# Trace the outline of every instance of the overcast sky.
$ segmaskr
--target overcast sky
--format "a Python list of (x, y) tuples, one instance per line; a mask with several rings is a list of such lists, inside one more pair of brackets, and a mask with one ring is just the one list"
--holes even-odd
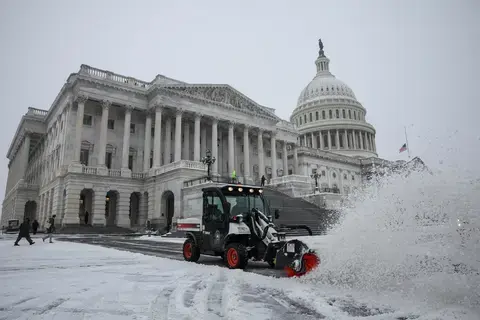
[(379, 156), (388, 159), (407, 159), (407, 153), (397, 153), (405, 140), (404, 125), (408, 125), (408, 137), (412, 154), (423, 158), (428, 165), (441, 168), (450, 165), (473, 168), (480, 160), (479, 100), (480, 0), (392, 1), (384, 0), (320, 1), (185, 1), (119, 1), (61, 1), (44, 1), (0, 0), (0, 102), (2, 114), (0, 120), (1, 140), (0, 183), (4, 189), (8, 171), (6, 153), (21, 117), (29, 106), (48, 109), (70, 73), (78, 72), (81, 63), (148, 81), (161, 74), (190, 83), (221, 83), (229, 84), (262, 105), (275, 108), (280, 117), (288, 120), (301, 91), (315, 75), (315, 60), (318, 54), (318, 37), (323, 41), (332, 73), (351, 87), (367, 111), (366, 119), (377, 129), (376, 139)]

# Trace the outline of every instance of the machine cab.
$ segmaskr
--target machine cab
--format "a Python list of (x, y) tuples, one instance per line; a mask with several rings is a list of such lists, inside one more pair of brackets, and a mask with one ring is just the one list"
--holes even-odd
[(202, 215), (203, 235), (203, 245), (205, 250), (220, 252), (223, 248), (225, 238), (236, 229), (235, 234), (239, 230), (244, 230), (245, 234), (249, 234), (251, 232), (245, 227), (238, 229), (236, 225), (242, 223), (237, 217), (242, 214), (248, 214), (254, 208), (264, 213), (267, 217), (271, 217), (270, 209), (263, 196), (263, 189), (253, 186), (229, 184), (221, 187), (211, 187), (203, 189), (203, 211)]

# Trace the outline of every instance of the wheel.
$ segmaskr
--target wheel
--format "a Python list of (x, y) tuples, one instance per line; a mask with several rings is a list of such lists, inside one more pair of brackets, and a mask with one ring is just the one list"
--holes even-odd
[(199, 248), (195, 243), (193, 239), (189, 238), (187, 238), (184, 243), (183, 246), (183, 255), (185, 260), (188, 261), (192, 262), (196, 262), (198, 261), (200, 256), (200, 252)]
[(242, 244), (238, 243), (231, 243), (227, 245), (225, 252), (227, 266), (231, 269), (243, 269), (247, 266), (248, 258), (246, 247)]

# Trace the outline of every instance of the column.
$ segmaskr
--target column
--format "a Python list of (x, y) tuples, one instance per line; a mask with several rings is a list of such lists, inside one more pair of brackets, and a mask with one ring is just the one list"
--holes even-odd
[(345, 149), (349, 149), (348, 140), (347, 130), (345, 128), (344, 133), (343, 139), (344, 141), (344, 147)]
[(339, 130), (337, 129), (335, 130), (336, 134), (336, 149), (339, 150), (340, 148), (340, 143), (339, 134)]
[(362, 150), (364, 149), (363, 140), (363, 135), (361, 130), (359, 133), (360, 147), (361, 151)]
[(154, 106), (155, 114), (155, 122), (154, 137), (154, 141), (153, 150), (154, 148), (153, 157), (153, 166), (151, 167), (157, 168), (161, 166), (161, 133), (162, 127), (161, 129), (162, 115), (162, 108), (159, 104)]
[(122, 169), (128, 169), (129, 152), (130, 142), (130, 133), (131, 115), (133, 108), (132, 106), (126, 106), (125, 112), (124, 129), (123, 141), (122, 158)]
[[(201, 148), (200, 149), (200, 158), (204, 156), (206, 154), (207, 146), (207, 130), (206, 126), (201, 126), (200, 129)], [(217, 135), (217, 141), (218, 139), (218, 133)], [(218, 119), (216, 120), (218, 121)], [(218, 122), (216, 123), (218, 124)], [(212, 144), (213, 146), (213, 143)]]
[(83, 123), (84, 113), (84, 107), (86, 100), (87, 102), (87, 97), (82, 95), (76, 97), (77, 104), (76, 127), (75, 132), (76, 132), (75, 136), (74, 151), (74, 162), (79, 163), (80, 163), (81, 144), (82, 136)]
[(141, 193), (139, 200), (139, 210), (138, 225), (142, 227), (143, 227), (146, 225), (146, 221), (148, 217), (148, 209), (147, 196), (145, 193)]
[(193, 160), (196, 161), (200, 161), (201, 158), (200, 153), (200, 147), (201, 143), (200, 136), (201, 116), (202, 115), (197, 113), (196, 115), (195, 113), (194, 128), (194, 139), (193, 143), (194, 147), (194, 156)]
[(372, 135), (372, 141), (373, 147), (373, 151), (376, 152), (376, 148), (375, 135)]
[(247, 182), (250, 178), (250, 164), (249, 159), (250, 161), (249, 147), (250, 149), (249, 140), (249, 126), (245, 124), (244, 129), (243, 135), (243, 139), (244, 149), (243, 147), (244, 153), (244, 183), (248, 183)]
[(165, 140), (164, 159), (164, 165), (169, 164), (171, 161), (171, 143), (172, 139), (171, 134), (172, 127), (171, 118), (167, 116), (165, 123)]
[(298, 149), (296, 145), (294, 144), (292, 145), (293, 151), (294, 168), (293, 173), (294, 174), (298, 175), (299, 173), (298, 165), (299, 167), (298, 160)]
[(179, 109), (178, 108), (176, 112), (175, 133), (175, 148), (174, 161), (176, 162), (181, 160), (181, 150), (182, 143), (181, 145), (182, 133), (182, 116), (183, 110)]
[(317, 137), (315, 132), (313, 132), (311, 133), (312, 143), (312, 148), (316, 149), (318, 148), (317, 145)]
[(234, 168), (234, 122), (229, 122), (228, 127), (228, 171), (229, 177), (232, 173)]
[(187, 119), (186, 118), (184, 125), (184, 134), (183, 132), (184, 139), (183, 150), (184, 150), (182, 159), (189, 160), (190, 160), (191, 151), (190, 148), (190, 126)]
[(212, 174), (214, 175), (218, 174), (218, 146), (217, 142), (218, 136), (218, 120), (217, 118), (213, 118), (212, 127), (212, 148), (211, 153), (212, 151), (212, 157), (215, 157), (216, 161), (215, 162), (212, 166)]
[[(282, 152), (283, 162), (283, 174), (284, 176), (288, 175), (288, 161), (287, 146), (287, 142), (285, 141), (283, 141), (283, 148)], [(313, 138), (313, 133), (312, 135), (312, 140)]]
[(105, 158), (106, 150), (107, 134), (108, 114), (110, 106), (111, 106), (111, 102), (107, 100), (105, 100), (101, 102), (102, 108), (102, 114), (100, 128), (99, 144), (98, 153), (98, 166), (105, 166)]
[(324, 150), (324, 142), (323, 135), (322, 131), (319, 132), (320, 140), (319, 138), (320, 142), (320, 149), (323, 150)]
[(331, 134), (330, 130), (327, 130), (328, 137), (327, 135), (328, 141), (328, 148), (330, 151), (332, 147)]
[(25, 178), (27, 173), (29, 156), (30, 146), (30, 132), (26, 131), (25, 134), (23, 144), (23, 148), (24, 148), (23, 152), (25, 156), (24, 161), (24, 165), (23, 169), (22, 178)]
[(275, 132), (272, 132), (271, 135), (271, 155), (272, 173), (272, 179), (277, 177), (277, 167), (276, 162), (277, 158), (276, 145), (276, 139)]
[(265, 173), (264, 153), (263, 142), (263, 130), (259, 129), (258, 132), (258, 142), (257, 140), (258, 148), (258, 158), (259, 174), (259, 178), (266, 174)]
[(115, 206), (116, 224), (116, 226), (126, 228), (130, 228), (130, 219), (128, 215), (129, 211), (130, 201), (131, 194), (128, 192), (119, 192), (117, 195), (117, 202)]
[(151, 143), (151, 135), (152, 119), (151, 115), (150, 110), (147, 110), (145, 125), (145, 129), (144, 148), (144, 157), (143, 168), (144, 172), (149, 170), (150, 168), (150, 163)]
[(357, 148), (356, 133), (356, 131), (354, 130), (352, 130), (352, 135), (353, 145), (353, 149), (356, 150)]

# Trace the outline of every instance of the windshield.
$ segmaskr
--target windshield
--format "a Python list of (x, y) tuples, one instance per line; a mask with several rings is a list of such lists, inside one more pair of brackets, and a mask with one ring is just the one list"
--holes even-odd
[(235, 195), (226, 195), (226, 200), (230, 203), (231, 207), (230, 212), (230, 216), (234, 216), (242, 213), (249, 212), (254, 208), (255, 208), (263, 213), (267, 216), (271, 215), (270, 214), (269, 209), (267, 203), (266, 205), (264, 199), (261, 195), (249, 194), (239, 194)]

